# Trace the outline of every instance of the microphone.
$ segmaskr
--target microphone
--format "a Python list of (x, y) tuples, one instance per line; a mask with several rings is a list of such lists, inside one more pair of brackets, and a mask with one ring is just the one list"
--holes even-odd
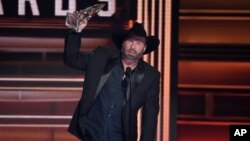
[(127, 67), (125, 73), (126, 78), (127, 76), (127, 85), (126, 98), (127, 106), (128, 106), (126, 111), (128, 112), (128, 120), (127, 118), (128, 122), (126, 122), (130, 125), (129, 126), (128, 130), (129, 140), (131, 140), (132, 132), (131, 127), (132, 129), (132, 119), (131, 112), (132, 114), (131, 110), (132, 104), (131, 95), (132, 91), (131, 86), (132, 88), (131, 83), (131, 79), (132, 69), (129, 67)]
[(132, 69), (129, 67), (127, 67), (125, 73), (125, 75), (129, 77), (130, 78), (132, 73)]
[(129, 67), (127, 67), (125, 73), (124, 71), (125, 77), (125, 78), (123, 82), (124, 82), (123, 86), (125, 86), (122, 88), (125, 88), (126, 96), (126, 100), (127, 102), (130, 98), (131, 92), (131, 79), (132, 69)]

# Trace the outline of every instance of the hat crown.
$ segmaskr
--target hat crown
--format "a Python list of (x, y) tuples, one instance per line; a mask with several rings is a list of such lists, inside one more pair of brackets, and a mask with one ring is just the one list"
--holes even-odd
[(124, 40), (125, 39), (129, 37), (133, 37), (133, 35), (141, 37), (145, 37), (146, 43), (146, 49), (144, 53), (145, 54), (147, 54), (155, 50), (157, 50), (158, 47), (160, 42), (158, 38), (159, 37), (153, 36), (147, 36), (147, 34), (142, 24), (137, 22), (135, 22), (133, 26), (133, 27), (128, 30), (121, 30), (123, 31), (113, 33), (112, 36), (113, 41), (118, 49), (121, 49), (122, 47), (122, 43)]
[(143, 37), (147, 37), (147, 34), (142, 24), (136, 22), (135, 24), (134, 22), (134, 26), (129, 30), (129, 32), (134, 34), (135, 35)]

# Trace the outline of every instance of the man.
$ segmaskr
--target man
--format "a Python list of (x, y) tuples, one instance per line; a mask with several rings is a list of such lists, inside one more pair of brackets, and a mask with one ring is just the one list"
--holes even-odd
[(82, 96), (75, 111), (69, 127), (69, 131), (80, 139), (86, 141), (137, 141), (137, 115), (138, 111), (142, 106), (142, 126), (140, 138), (141, 141), (154, 141), (155, 139), (157, 123), (157, 118), (159, 110), (159, 89), (160, 73), (154, 68), (141, 59), (143, 55), (151, 52), (157, 49), (159, 44), (159, 39), (154, 36), (147, 36), (142, 24), (137, 23), (129, 30), (113, 34), (113, 40), (117, 48), (98, 47), (89, 53), (80, 53), (81, 36), (80, 32), (86, 27), (87, 21), (82, 22), (78, 31), (76, 32), (72, 30), (66, 35), (65, 42), (64, 63), (71, 67), (85, 72), (85, 79), (83, 87), (84, 88)]

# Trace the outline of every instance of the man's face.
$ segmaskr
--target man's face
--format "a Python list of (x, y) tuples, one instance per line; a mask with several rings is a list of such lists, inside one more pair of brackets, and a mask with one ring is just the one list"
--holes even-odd
[(125, 58), (131, 60), (137, 60), (141, 58), (142, 57), (145, 50), (146, 49), (145, 38), (141, 37), (137, 37), (133, 36), (134, 37), (131, 37), (123, 41), (122, 48), (122, 53)]

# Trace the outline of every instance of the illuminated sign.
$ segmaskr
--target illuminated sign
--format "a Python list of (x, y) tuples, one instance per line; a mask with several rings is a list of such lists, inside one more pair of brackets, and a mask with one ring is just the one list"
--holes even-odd
[(128, 0), (73, 0), (10, 0), (0, 0), (0, 16), (3, 17), (15, 17), (21, 18), (25, 17), (46, 18), (56, 18), (65, 17), (67, 12), (74, 12), (72, 11), (83, 9), (87, 7), (95, 4), (102, 3), (106, 4), (106, 5), (103, 10), (98, 13), (98, 17), (103, 18), (113, 18), (115, 14), (116, 15), (118, 14), (121, 18), (122, 19), (135, 18), (136, 13), (133, 13), (137, 10), (135, 9), (136, 5), (136, 1)]

